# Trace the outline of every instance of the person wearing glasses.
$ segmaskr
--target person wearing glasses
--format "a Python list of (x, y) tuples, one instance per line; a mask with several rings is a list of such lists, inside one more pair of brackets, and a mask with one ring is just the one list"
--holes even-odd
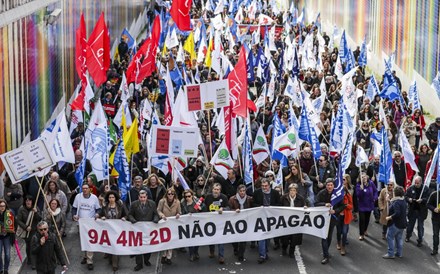
[[(183, 198), (180, 203), (181, 205), (181, 213), (182, 215), (187, 214), (191, 214), (200, 212), (204, 212), (206, 211), (206, 207), (204, 203), (203, 202), (203, 198), (198, 199), (198, 198), (194, 196), (194, 192), (190, 189), (186, 189), (183, 193)], [(200, 257), (198, 252), (199, 248), (199, 246), (190, 246), (192, 247), (188, 247), (189, 251), (189, 260), (192, 262), (199, 259)]]
[[(133, 202), (130, 208), (128, 216), (128, 220), (132, 223), (140, 222), (144, 222), (146, 221), (151, 222), (158, 223), (159, 217), (155, 202), (148, 199), (146, 190), (140, 190), (138, 200)], [(149, 253), (145, 253), (143, 254), (139, 254), (135, 256), (136, 264), (134, 271), (140, 271), (143, 267), (143, 262), (147, 266), (151, 266), (151, 263), (149, 261), (151, 254)]]
[(314, 194), (316, 195), (317, 193), (325, 188), (324, 184), (328, 178), (334, 178), (335, 176), (335, 171), (333, 167), (334, 166), (330, 164), (328, 156), (324, 154), (319, 157), (319, 160), (316, 167), (314, 165), (311, 169), (310, 172), (309, 177), (313, 182), (313, 186)]
[[(100, 208), (99, 200), (97, 196), (91, 193), (90, 185), (86, 184), (82, 184), (82, 193), (78, 194), (75, 198), (72, 208), (72, 212), (73, 220), (77, 221), (81, 218), (98, 218), (101, 207)], [(94, 253), (92, 252), (86, 251), (84, 255), (85, 255), (80, 264), (87, 264), (88, 270), (94, 270), (93, 261), (93, 257)]]
[[(173, 187), (166, 190), (166, 194), (159, 202), (157, 207), (157, 211), (160, 218), (166, 221), (168, 217), (174, 217), (179, 218), (181, 214), (181, 207), (179, 199), (177, 197), (176, 192)], [(162, 264), (166, 264), (171, 265), (172, 263), (171, 259), (172, 257), (172, 249), (168, 250), (164, 250), (162, 255), (161, 262)]]
[[(31, 242), (31, 248), (32, 254), (34, 254), (38, 263), (36, 265), (37, 273), (54, 273), (57, 266), (57, 260), (62, 265), (63, 271), (66, 271), (67, 269), (64, 256), (62, 252), (61, 246), (55, 234), (50, 231), (47, 222), (43, 221), (40, 221), (37, 226), (37, 233), (33, 236)], [(6, 271), (2, 273), (8, 273)]]
[[(4, 199), (0, 199), (0, 273), (8, 273), (9, 266), (10, 262), (10, 258), (11, 238), (15, 232), (14, 227), (15, 218), (12, 212), (9, 208), (6, 201)], [(1, 258), (4, 250), (4, 260)]]
[(405, 162), (402, 160), (401, 153), (402, 152), (396, 151), (394, 153), (393, 165), (393, 169), (395, 177), (396, 184), (399, 186), (405, 187), (406, 183), (406, 173)]

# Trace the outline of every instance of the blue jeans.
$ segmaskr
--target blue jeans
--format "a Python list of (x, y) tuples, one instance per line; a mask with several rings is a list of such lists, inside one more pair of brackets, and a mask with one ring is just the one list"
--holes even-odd
[[(11, 246), (10, 237), (8, 234), (7, 236), (1, 239), (0, 240), (0, 271), (7, 270), (9, 269), (10, 259), (10, 252)], [(4, 265), (3, 263), (3, 259), (2, 255), (4, 249)]]
[(417, 221), (418, 241), (418, 242), (422, 242), (423, 241), (424, 231), (424, 222), (425, 220), (422, 215), (420, 211), (414, 210), (408, 214), (408, 226), (406, 232), (406, 238), (408, 238), (409, 239), (412, 235), (415, 225), (416, 221)]
[[(347, 241), (347, 237), (349, 228), (349, 224), (344, 224), (344, 216), (342, 215), (340, 215), (338, 220), (337, 229), (337, 242), (340, 243), (344, 247)], [(342, 241), (341, 239), (342, 237)]]
[(397, 228), (393, 223), (392, 225), (388, 227), (387, 235), (388, 249), (388, 256), (392, 257), (396, 255), (397, 256), (402, 256), (403, 238), (403, 233), (404, 229)]
[(190, 256), (198, 254), (199, 246), (191, 246), (193, 247), (188, 247), (189, 251), (189, 254)]
[[(224, 244), (219, 244), (217, 245), (218, 249), (218, 256), (220, 257), (224, 257)], [(209, 249), (211, 253), (214, 253), (215, 249), (215, 245), (209, 245)]]
[(259, 252), (259, 257), (262, 258), (267, 258), (268, 247), (270, 242), (270, 239), (265, 239), (267, 240), (261, 240), (258, 242), (259, 244), (258, 248)]
[(330, 222), (329, 227), (328, 234), (326, 239), (321, 239), (321, 244), (324, 258), (329, 258), (329, 247), (331, 244), (333, 232), (335, 227), (337, 223), (337, 221), (334, 216), (333, 214), (330, 218)]

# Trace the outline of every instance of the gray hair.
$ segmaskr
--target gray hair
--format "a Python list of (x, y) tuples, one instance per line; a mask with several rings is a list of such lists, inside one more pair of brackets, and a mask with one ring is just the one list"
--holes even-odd
[(37, 225), (37, 227), (41, 227), (45, 225), (48, 226), (48, 223), (45, 221), (40, 221)]

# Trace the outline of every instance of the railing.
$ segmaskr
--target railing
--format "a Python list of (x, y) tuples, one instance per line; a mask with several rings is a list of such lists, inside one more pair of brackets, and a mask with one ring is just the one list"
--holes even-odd
[(0, 13), (10, 10), (27, 3), (35, 1), (36, 0), (0, 0)]

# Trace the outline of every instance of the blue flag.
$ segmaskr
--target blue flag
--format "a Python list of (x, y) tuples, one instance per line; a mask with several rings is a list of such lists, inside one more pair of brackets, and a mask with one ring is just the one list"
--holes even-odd
[(114, 157), (114, 167), (117, 172), (119, 173), (118, 182), (119, 189), (121, 193), (121, 199), (126, 202), (131, 185), (131, 176), (128, 162), (124, 146), (122, 136), (117, 146)]
[(339, 165), (337, 174), (335, 179), (333, 192), (331, 198), (331, 205), (334, 206), (343, 200), (344, 195), (343, 176), (345, 171), (345, 167), (347, 167), (351, 158), (352, 134), (347, 138), (347, 140), (343, 149), (341, 157), (339, 161)]
[(272, 160), (280, 160), (283, 166), (287, 166), (287, 159), (285, 155), (278, 151), (274, 149), (273, 148), (273, 143), (275, 139), (275, 137), (278, 137), (284, 133), (285, 133), (286, 129), (282, 123), (277, 113), (274, 113), (273, 120), (272, 136), (271, 153), (272, 151), (271, 156)]
[(433, 80), (432, 85), (431, 85), (434, 89), (436, 92), (439, 99), (440, 99), (440, 71), (439, 71), (436, 76)]
[(381, 130), (382, 140), (382, 150), (380, 155), (379, 172), (378, 177), (378, 181), (385, 184), (389, 182), (391, 176), (392, 168), (392, 160), (393, 162), (391, 151), (388, 140), (387, 132), (383, 126)]
[(298, 132), (298, 136), (299, 138), (308, 142), (312, 145), (313, 152), (316, 159), (320, 157), (321, 155), (321, 151), (320, 144), (318, 138), (318, 137), (313, 126), (311, 127), (305, 104), (303, 104), (301, 115), (300, 127)]
[(365, 96), (370, 99), (370, 102), (373, 102), (375, 96), (380, 93), (379, 88), (379, 87), (375, 78), (373, 74), (370, 78), (368, 85), (367, 91)]
[(127, 44), (129, 49), (132, 49), (131, 55), (134, 55), (136, 52), (136, 42), (135, 40), (130, 34), (126, 28), (124, 28), (122, 32), (121, 37), (122, 38), (126, 41)]
[(252, 184), (253, 182), (253, 170), (252, 153), (250, 136), (248, 128), (248, 124), (246, 121), (245, 131), (245, 135), (243, 145), (242, 153), (242, 157), (244, 165), (244, 181), (246, 185)]
[(339, 55), (341, 62), (342, 63), (348, 62), (347, 61), (348, 56), (349, 52), (349, 49), (348, 44), (346, 39), (345, 30), (344, 30), (342, 35), (341, 38), (339, 51)]
[(366, 41), (366, 37), (365, 37), (363, 42), (361, 48), (360, 54), (358, 58), (358, 65), (361, 66), (366, 66), (367, 64), (367, 50)]
[(254, 63), (254, 58), (257, 59), (253, 54), (252, 51), (249, 51), (248, 57), (247, 60), (247, 78), (248, 82), (254, 82), (255, 80), (255, 75), (254, 71), (255, 65), (254, 67), (255, 61)]
[(292, 77), (298, 77), (300, 71), (298, 55), (296, 47), (294, 49), (294, 54), (292, 63), (292, 67), (291, 71)]

